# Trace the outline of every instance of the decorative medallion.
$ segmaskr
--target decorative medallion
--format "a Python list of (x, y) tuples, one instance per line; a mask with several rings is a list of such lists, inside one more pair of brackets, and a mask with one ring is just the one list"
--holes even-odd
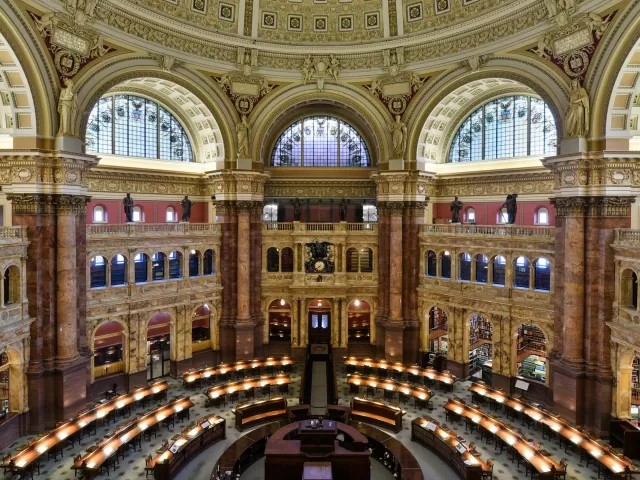
[(288, 19), (287, 24), (288, 26), (288, 30), (293, 31), (302, 31), (303, 19), (302, 15), (288, 15)]
[(434, 4), (435, 14), (438, 15), (449, 12), (451, 9), (451, 0), (434, 0)]
[(206, 0), (191, 0), (191, 10), (198, 13), (202, 13), (202, 14), (206, 13)]
[(221, 88), (233, 102), (237, 112), (241, 115), (249, 115), (259, 100), (269, 93), (276, 86), (269, 84), (267, 80), (263, 77), (255, 75), (245, 75), (239, 72), (231, 72), (225, 74), (221, 77), (213, 77)]
[(277, 25), (277, 14), (273, 12), (262, 12), (262, 27), (264, 28), (275, 29)]
[(390, 113), (394, 115), (402, 115), (405, 111), (412, 98), (423, 85), (428, 77), (421, 78), (413, 72), (399, 72), (394, 75), (390, 74), (374, 79), (372, 83), (365, 86), (369, 91), (373, 95), (380, 99), (387, 107)]
[(326, 16), (314, 16), (314, 31), (317, 32), (327, 32), (328, 30), (328, 17)]
[(222, 20), (233, 22), (235, 17), (235, 9), (234, 5), (224, 3), (220, 3), (219, 8), (219, 18)]
[(380, 21), (379, 16), (379, 12), (367, 12), (369, 13), (365, 13), (365, 28), (368, 29), (372, 29), (379, 28)]
[(420, 20), (423, 18), (423, 6), (422, 2), (418, 2), (407, 6), (406, 11), (407, 17), (407, 21), (410, 22)]
[(353, 15), (342, 15), (338, 17), (339, 27), (339, 31), (352, 31), (353, 29), (354, 17)]

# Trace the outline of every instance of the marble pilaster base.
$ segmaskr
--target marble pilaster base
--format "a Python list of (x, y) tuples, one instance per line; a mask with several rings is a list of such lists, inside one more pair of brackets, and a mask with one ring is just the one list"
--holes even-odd
[(447, 369), (455, 376), (460, 379), (465, 379), (468, 375), (469, 367), (469, 363), (460, 363), (450, 359), (447, 359)]
[(403, 362), (404, 351), (403, 346), (404, 334), (403, 336), (404, 326), (402, 323), (396, 325), (392, 323), (388, 323), (385, 327), (384, 337), (385, 341), (385, 359), (390, 362)]
[(553, 383), (551, 386), (553, 393), (553, 412), (562, 416), (572, 423), (582, 424), (583, 420), (585, 406), (583, 402), (585, 391), (585, 381), (584, 372), (580, 370), (566, 366), (560, 361), (551, 361), (551, 368), (553, 371)]
[(55, 405), (50, 405), (49, 408), (53, 407), (54, 411), (55, 422), (59, 422), (71, 417), (86, 406), (88, 393), (86, 388), (87, 382), (87, 362), (84, 358), (74, 364), (55, 369), (53, 377), (54, 377)]

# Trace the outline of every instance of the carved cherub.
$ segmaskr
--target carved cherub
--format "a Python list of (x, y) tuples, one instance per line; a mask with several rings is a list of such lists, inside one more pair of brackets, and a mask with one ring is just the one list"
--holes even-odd
[(303, 82), (308, 83), (315, 72), (314, 62), (309, 54), (305, 59), (301, 69), (303, 74)]

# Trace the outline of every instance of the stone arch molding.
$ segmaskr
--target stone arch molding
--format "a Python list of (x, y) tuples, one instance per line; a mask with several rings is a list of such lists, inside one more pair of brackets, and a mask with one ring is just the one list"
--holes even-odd
[(420, 91), (405, 113), (403, 120), (409, 127), (406, 157), (413, 154), (419, 162), (440, 163), (445, 161), (444, 156), (455, 130), (472, 110), (490, 99), (505, 94), (523, 93), (538, 96), (546, 102), (553, 113), (558, 131), (558, 139), (562, 138), (564, 115), (568, 101), (569, 86), (565, 79), (548, 69), (539, 62), (528, 57), (493, 57), (486, 66), (475, 72), (460, 68), (446, 72), (425, 88)]
[[(375, 99), (367, 97), (364, 91), (348, 85), (326, 84), (323, 91), (318, 91), (316, 85), (298, 85), (276, 90), (270, 102), (260, 102), (250, 117), (252, 136), (251, 155), (254, 160), (267, 164), (269, 156), (275, 142), (284, 129), (297, 119), (316, 110), (320, 113), (344, 115), (352, 125), (365, 139), (371, 155), (379, 163), (387, 163), (389, 158), (391, 139), (388, 126), (392, 121), (391, 117), (381, 105), (377, 105)], [(294, 115), (297, 110), (301, 111), (299, 115)]]
[(101, 66), (99, 73), (94, 68), (83, 73), (76, 86), (79, 113), (75, 121), (74, 130), (82, 140), (85, 136), (89, 115), (96, 102), (105, 94), (123, 92), (145, 96), (165, 106), (181, 121), (193, 144), (195, 161), (204, 163), (220, 161), (233, 157), (235, 149), (234, 140), (235, 135), (231, 128), (236, 120), (228, 99), (207, 79), (185, 68), (180, 67), (170, 71), (159, 68), (155, 60), (128, 57), (113, 61)]

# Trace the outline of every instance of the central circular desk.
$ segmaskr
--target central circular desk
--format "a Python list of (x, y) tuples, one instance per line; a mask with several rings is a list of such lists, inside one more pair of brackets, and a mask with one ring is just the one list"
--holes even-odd
[(331, 472), (330, 478), (334, 480), (343, 480), (357, 478), (370, 478), (370, 453), (367, 447), (368, 441), (367, 437), (351, 426), (332, 420), (324, 419), (321, 425), (318, 421), (304, 420), (287, 425), (275, 432), (267, 441), (265, 451), (265, 480), (280, 480), (284, 478), (316, 478), (313, 473), (324, 470)]

